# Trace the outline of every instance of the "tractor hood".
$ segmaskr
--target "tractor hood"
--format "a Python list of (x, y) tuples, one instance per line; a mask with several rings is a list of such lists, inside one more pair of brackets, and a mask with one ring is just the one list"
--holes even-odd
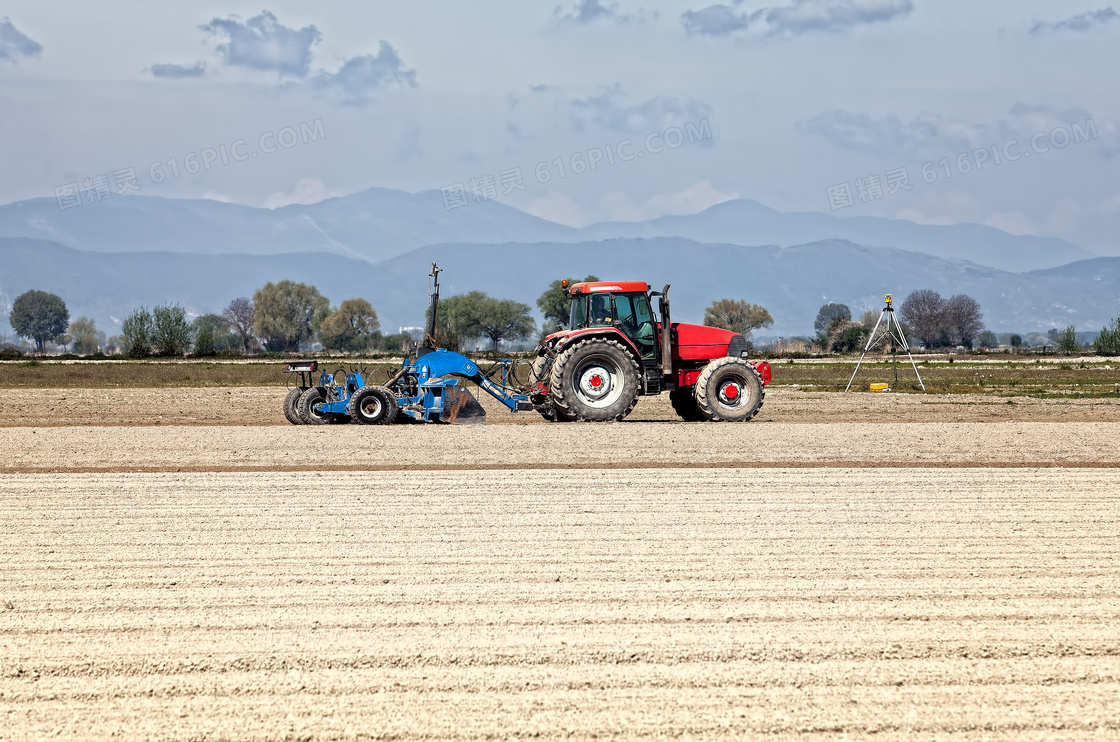
[[(687, 360), (695, 360), (717, 358), (729, 355), (738, 355), (747, 349), (747, 344), (742, 335), (728, 330), (702, 325), (679, 323), (672, 323), (677, 343), (676, 358)], [(740, 342), (734, 342), (737, 337)]]

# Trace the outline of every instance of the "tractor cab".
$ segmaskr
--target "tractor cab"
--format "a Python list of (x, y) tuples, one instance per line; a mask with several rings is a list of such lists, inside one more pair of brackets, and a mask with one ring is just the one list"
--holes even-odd
[(656, 337), (657, 323), (651, 309), (648, 283), (635, 282), (587, 282), (574, 284), (568, 289), (571, 300), (571, 310), (569, 324), (571, 330), (600, 327), (613, 327), (629, 338), (638, 350), (643, 360), (653, 361), (657, 359)]

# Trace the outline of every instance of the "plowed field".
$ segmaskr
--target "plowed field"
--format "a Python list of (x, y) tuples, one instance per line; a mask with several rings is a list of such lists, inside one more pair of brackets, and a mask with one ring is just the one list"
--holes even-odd
[(1120, 581), (1116, 573), (1119, 486), (1112, 470), (868, 470), (832, 468), (704, 471), (694, 469), (381, 473), (9, 475), (0, 480), (2, 576), (0, 580), (0, 702), (6, 738), (255, 739), (747, 736), (804, 734), (896, 737), (1103, 738), (1120, 734)]
[(833, 737), (1023, 739), (1115, 738), (1120, 732), (1120, 416), (1112, 400), (1050, 400), (819, 394), (771, 390), (760, 421), (743, 425), (679, 424), (657, 400), (642, 400), (632, 422), (598, 425), (548, 425), (493, 409), (486, 427), (417, 425), (293, 427), (282, 422), (274, 389), (20, 390), (0, 411), (0, 739), (397, 739)]

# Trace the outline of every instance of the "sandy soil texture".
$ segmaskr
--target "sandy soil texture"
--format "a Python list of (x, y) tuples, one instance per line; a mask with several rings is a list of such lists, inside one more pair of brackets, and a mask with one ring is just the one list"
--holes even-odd
[[(14, 389), (0, 403), (0, 427), (96, 425), (288, 425), (282, 414), (283, 387), (164, 388)], [(1053, 422), (1120, 422), (1120, 398), (1046, 399), (981, 395), (894, 394), (807, 392), (781, 387), (770, 388), (758, 420), (780, 422), (986, 422), (1009, 421)], [(487, 425), (546, 424), (536, 413), (512, 413), (481, 391), (475, 393), (488, 412)], [(669, 404), (667, 395), (643, 397), (627, 421), (679, 421)]]
[(1120, 459), (1120, 423), (936, 423), (728, 424), (635, 423), (504, 426), (392, 425), (387, 426), (143, 427), (0, 428), (0, 473), (56, 472), (386, 470), (666, 467), (855, 466), (1116, 466)]
[(0, 736), (6, 739), (451, 739), (774, 736), (993, 739), (1104, 739), (1120, 735), (1119, 481), (1111, 469), (831, 470), (551, 470), (491, 472), (265, 473), (4, 475), (0, 483)]

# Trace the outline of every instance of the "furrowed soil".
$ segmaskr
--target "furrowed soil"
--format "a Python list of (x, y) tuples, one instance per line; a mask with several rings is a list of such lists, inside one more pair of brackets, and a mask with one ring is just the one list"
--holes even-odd
[(662, 398), (643, 399), (629, 420), (615, 425), (546, 424), (534, 413), (512, 414), (486, 398), (487, 425), (290, 426), (281, 415), (282, 387), (240, 386), (20, 388), (8, 391), (0, 411), (0, 739), (382, 739), (876, 737), (887, 739), (1105, 739), (1120, 736), (1120, 399), (938, 394), (840, 394), (771, 387), (758, 421), (747, 424), (680, 423)]
[(778, 468), (752, 471), (676, 469), (303, 473), (8, 474), (0, 479), (0, 714), (6, 739), (380, 739), (845, 737), (1019, 739), (1105, 739), (1120, 735), (1120, 581), (1116, 572), (1119, 484), (1113, 470)]

